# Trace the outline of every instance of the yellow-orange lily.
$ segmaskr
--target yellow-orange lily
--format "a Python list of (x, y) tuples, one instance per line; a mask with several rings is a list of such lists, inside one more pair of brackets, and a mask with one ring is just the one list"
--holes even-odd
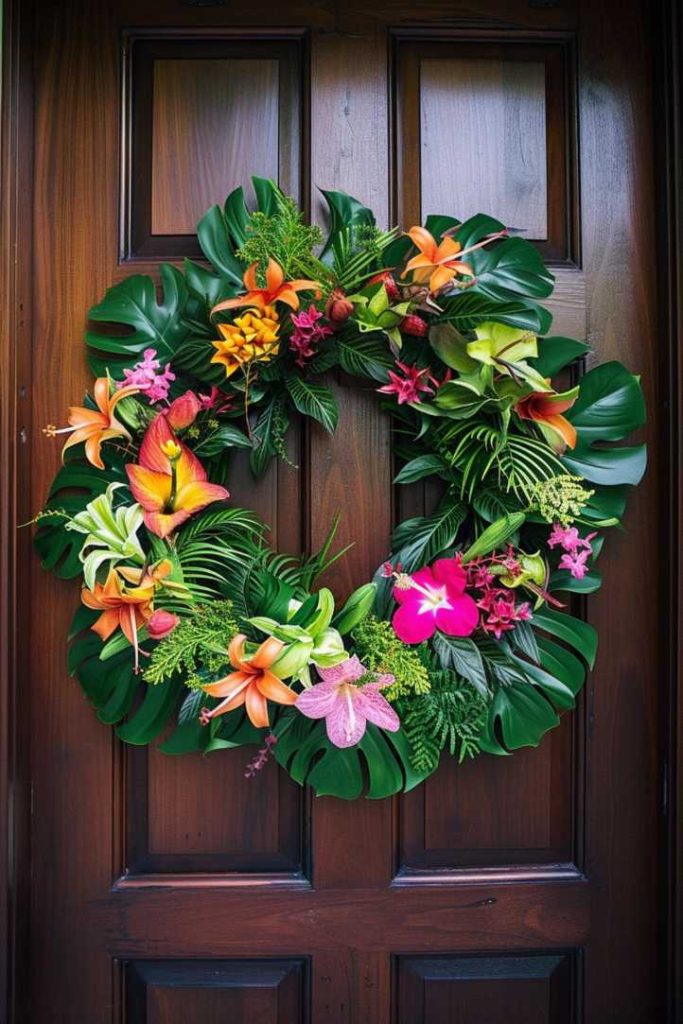
[(145, 435), (140, 449), (139, 464), (127, 464), (126, 469), (132, 494), (143, 510), (144, 522), (148, 529), (161, 538), (166, 537), (191, 516), (213, 502), (229, 498), (229, 491), (220, 485), (209, 483), (204, 468), (194, 454), (176, 439), (164, 414), (159, 414), (152, 422)]
[[(156, 584), (155, 578), (149, 573), (134, 569), (126, 570), (112, 568), (104, 584), (97, 582), (92, 590), (84, 589), (81, 594), (82, 604), (94, 610), (101, 610), (101, 615), (90, 628), (105, 642), (117, 628), (120, 628), (135, 650), (135, 671), (139, 666), (138, 632), (153, 614), (153, 601)], [(135, 585), (129, 586), (126, 578)]]
[(130, 442), (131, 436), (128, 430), (114, 415), (115, 406), (124, 398), (138, 393), (140, 389), (134, 386), (123, 387), (110, 394), (110, 380), (106, 377), (99, 377), (95, 382), (93, 392), (97, 410), (84, 407), (70, 407), (68, 417), (69, 426), (59, 429), (51, 424), (44, 428), (44, 433), (51, 437), (58, 434), (71, 432), (72, 435), (63, 447), (62, 458), (67, 448), (85, 441), (85, 454), (90, 463), (102, 471), (105, 467), (101, 457), (101, 445), (103, 441), (115, 437), (123, 437)]
[(320, 295), (320, 283), (312, 280), (300, 279), (285, 282), (283, 268), (271, 257), (266, 270), (266, 286), (262, 289), (258, 284), (256, 274), (257, 262), (252, 263), (244, 274), (243, 279), (247, 291), (245, 295), (221, 301), (212, 308), (212, 315), (218, 312), (247, 305), (264, 309), (278, 301), (283, 302), (294, 310), (298, 309), (300, 304), (297, 292), (311, 290)]
[(567, 446), (572, 449), (576, 446), (577, 432), (573, 424), (562, 415), (574, 405), (578, 394), (578, 387), (563, 394), (535, 391), (521, 398), (514, 407), (515, 411), (520, 418), (534, 421), (555, 451), (561, 453)]
[(264, 728), (269, 726), (268, 699), (280, 704), (293, 705), (299, 696), (287, 686), (270, 670), (283, 649), (283, 643), (272, 636), (264, 641), (250, 658), (245, 658), (245, 647), (246, 637), (242, 634), (237, 634), (230, 643), (228, 653), (230, 662), (235, 671), (219, 681), (201, 686), (202, 690), (210, 696), (223, 698), (220, 704), (211, 710), (204, 708), (200, 715), (201, 724), (207, 724), (212, 719), (245, 704), (248, 718), (256, 728)]
[(407, 233), (413, 243), (419, 249), (419, 254), (407, 262), (402, 277), (412, 273), (414, 281), (419, 284), (429, 284), (430, 293), (435, 293), (448, 284), (458, 272), (473, 277), (474, 273), (470, 265), (456, 258), (463, 251), (461, 244), (450, 236), (445, 236), (439, 244), (426, 228), (414, 225)]

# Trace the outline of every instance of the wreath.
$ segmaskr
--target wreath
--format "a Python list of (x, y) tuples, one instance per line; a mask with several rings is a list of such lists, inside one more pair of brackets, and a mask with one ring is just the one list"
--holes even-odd
[[(601, 585), (596, 565), (604, 530), (621, 522), (629, 487), (638, 483), (645, 469), (645, 446), (615, 446), (646, 419), (639, 379), (615, 361), (584, 371), (586, 343), (549, 334), (552, 315), (538, 302), (552, 294), (553, 279), (534, 246), (482, 213), (464, 221), (437, 215), (405, 233), (378, 230), (372, 211), (342, 192), (324, 191), (330, 217), (327, 238), (272, 181), (253, 178), (257, 209), (249, 210), (240, 187), (199, 221), (198, 238), (207, 262), (160, 266), (161, 290), (150, 276), (134, 275), (114, 286), (90, 312), (86, 346), (95, 383), (83, 406), (69, 408), (67, 427), (46, 426), (47, 436), (67, 433), (62, 464), (37, 522), (36, 545), (44, 566), (63, 578), (82, 577), (81, 600), (70, 633), (69, 667), (100, 719), (129, 744), (157, 741), (167, 755), (257, 745), (244, 773), (251, 778), (272, 757), (298, 782), (325, 796), (380, 798), (411, 789), (436, 770), (444, 750), (459, 760), (482, 753), (504, 755), (537, 743), (574, 701), (596, 656), (596, 631), (566, 609)], [(395, 427), (399, 486), (430, 478), (439, 484), (436, 510), (397, 525), (386, 563), (340, 607), (318, 579), (343, 552), (334, 552), (335, 522), (321, 551), (297, 558), (273, 552), (259, 516), (229, 503), (230, 455), (245, 448), (255, 477), (275, 458), (288, 459), (285, 438), (292, 416), (311, 417), (334, 432), (339, 409), (323, 375), (334, 368), (372, 381)]]

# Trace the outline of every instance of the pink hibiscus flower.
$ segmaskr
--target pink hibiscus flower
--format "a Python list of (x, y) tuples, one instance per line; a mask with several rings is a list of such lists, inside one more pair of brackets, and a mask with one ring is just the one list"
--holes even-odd
[(325, 719), (327, 735), (331, 743), (340, 748), (352, 747), (361, 740), (365, 732), (367, 721), (390, 732), (396, 732), (400, 727), (400, 721), (397, 714), (379, 691), (394, 682), (394, 676), (387, 674), (377, 674), (362, 686), (357, 685), (358, 681), (369, 674), (357, 657), (354, 656), (331, 668), (318, 670), (323, 681), (301, 693), (296, 702), (297, 709), (306, 716), (313, 719)]
[(430, 568), (426, 567), (411, 575), (399, 574), (394, 589), (394, 596), (399, 606), (392, 619), (393, 628), (400, 639), (407, 644), (418, 644), (432, 636), (437, 629), (450, 636), (469, 636), (477, 627), (479, 615), (476, 603), (465, 591), (468, 576), (459, 559), (438, 559)]

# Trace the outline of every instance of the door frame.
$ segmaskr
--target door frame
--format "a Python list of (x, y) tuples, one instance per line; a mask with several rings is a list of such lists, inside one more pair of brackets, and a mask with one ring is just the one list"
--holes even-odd
[[(0, 566), (0, 715), (0, 830), (5, 837), (0, 846), (0, 1005), (9, 1024), (25, 1020), (23, 995), (30, 981), (25, 952), (29, 919), (22, 911), (30, 892), (31, 862), (29, 745), (27, 699), (30, 681), (24, 678), (21, 667), (28, 640), (24, 625), (28, 608), (25, 566), (31, 555), (30, 530), (15, 527), (31, 518), (32, 510), (25, 507), (26, 483), (30, 476), (28, 433), (38, 427), (31, 408), (32, 208), (24, 199), (32, 194), (33, 88), (32, 71), (32, 0), (3, 0), (0, 157)], [(663, 768), (662, 825), (659, 848), (660, 905), (661, 939), (664, 951), (662, 984), (666, 985), (669, 1024), (675, 1024), (683, 1010), (683, 693), (683, 626), (683, 556), (678, 542), (683, 532), (683, 351), (683, 76), (679, 67), (683, 48), (683, 0), (658, 0), (654, 9), (653, 54), (655, 163), (657, 170), (657, 266), (661, 268), (659, 287), (662, 389), (670, 412), (660, 441), (670, 497), (659, 526), (664, 542), (660, 549), (673, 552), (664, 573), (671, 612), (663, 630), (668, 668), (662, 733), (667, 739)]]

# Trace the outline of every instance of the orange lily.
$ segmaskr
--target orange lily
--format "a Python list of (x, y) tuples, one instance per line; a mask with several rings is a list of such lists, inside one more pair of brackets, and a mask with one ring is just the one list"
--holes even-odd
[[(139, 661), (138, 630), (142, 628), (153, 614), (153, 601), (157, 580), (153, 574), (142, 570), (130, 569), (125, 571), (112, 568), (104, 584), (97, 582), (92, 590), (84, 589), (81, 594), (82, 603), (87, 607), (96, 610), (101, 610), (101, 615), (90, 628), (105, 642), (117, 628), (120, 628), (135, 650), (135, 671), (138, 671)], [(127, 582), (132, 582), (134, 586), (129, 586)]]
[(140, 449), (139, 464), (127, 464), (126, 469), (132, 494), (143, 510), (144, 521), (148, 530), (164, 539), (191, 516), (213, 502), (229, 498), (227, 488), (208, 482), (206, 471), (193, 453), (184, 445), (178, 442), (170, 427), (166, 416), (159, 414), (152, 422), (145, 435)]
[(519, 418), (535, 421), (555, 451), (562, 452), (565, 447), (576, 448), (577, 433), (573, 424), (562, 415), (575, 404), (578, 388), (562, 394), (551, 392), (535, 391), (521, 398), (514, 407)]
[(246, 637), (239, 633), (232, 639), (228, 650), (229, 660), (235, 671), (219, 681), (201, 686), (202, 690), (210, 696), (225, 698), (214, 709), (203, 708), (200, 715), (201, 724), (207, 724), (213, 718), (244, 705), (249, 719), (256, 728), (264, 728), (269, 726), (268, 699), (280, 704), (293, 705), (299, 696), (281, 681), (270, 669), (285, 645), (273, 636), (264, 641), (250, 658), (245, 658), (245, 647)]
[(418, 255), (409, 260), (402, 275), (403, 277), (412, 272), (414, 281), (419, 284), (429, 283), (430, 292), (435, 293), (445, 286), (459, 273), (473, 277), (474, 273), (470, 265), (455, 258), (463, 252), (461, 244), (449, 236), (444, 236), (439, 244), (426, 228), (414, 225), (407, 233), (419, 251)]
[(122, 399), (139, 392), (139, 388), (132, 386), (123, 387), (110, 394), (110, 380), (106, 377), (96, 378), (93, 391), (97, 410), (81, 407), (70, 407), (68, 418), (69, 426), (59, 429), (50, 423), (43, 431), (47, 436), (52, 437), (62, 433), (73, 432), (63, 448), (62, 457), (67, 449), (76, 444), (85, 442), (85, 451), (88, 461), (97, 468), (103, 470), (104, 466), (100, 451), (102, 442), (112, 437), (122, 437), (130, 441), (131, 435), (124, 425), (115, 418), (114, 411), (115, 407)]
[(220, 302), (212, 308), (212, 315), (221, 311), (249, 305), (264, 309), (279, 300), (295, 310), (300, 306), (298, 291), (313, 290), (318, 298), (320, 293), (320, 283), (312, 280), (300, 279), (285, 282), (283, 269), (272, 257), (268, 262), (266, 273), (266, 288), (259, 288), (256, 275), (257, 262), (252, 263), (244, 274), (243, 279), (247, 291), (245, 295)]

